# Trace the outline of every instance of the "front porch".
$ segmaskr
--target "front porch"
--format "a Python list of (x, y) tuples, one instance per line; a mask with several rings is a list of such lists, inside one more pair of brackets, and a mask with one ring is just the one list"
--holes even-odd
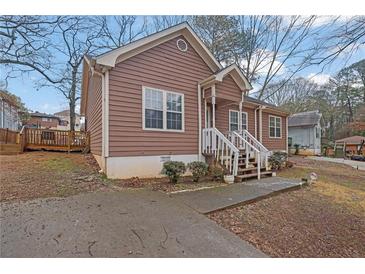
[(233, 67), (231, 70), (222, 71), (201, 82), (198, 88), (201, 100), (200, 105), (200, 111), (201, 129), (200, 133), (201, 141), (201, 154), (207, 158), (211, 158), (215, 164), (220, 165), (231, 178), (231, 180), (240, 181), (250, 178), (260, 178), (265, 175), (273, 175), (269, 169), (268, 158), (271, 152), (257, 139), (258, 133), (257, 115), (261, 115), (262, 111), (262, 106), (246, 108), (244, 105), (248, 90), (248, 84), (243, 82), (239, 84), (239, 80), (245, 79), (238, 75), (239, 71)]

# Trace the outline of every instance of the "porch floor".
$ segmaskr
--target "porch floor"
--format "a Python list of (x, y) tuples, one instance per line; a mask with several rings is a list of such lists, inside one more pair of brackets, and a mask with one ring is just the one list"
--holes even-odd
[(189, 192), (185, 192), (170, 194), (173, 198), (180, 200), (183, 203), (197, 211), (204, 214), (239, 205), (247, 204), (282, 192), (302, 187), (304, 183), (298, 180), (278, 177), (270, 177), (259, 180), (252, 180), (248, 182), (241, 183), (237, 183), (225, 186)]

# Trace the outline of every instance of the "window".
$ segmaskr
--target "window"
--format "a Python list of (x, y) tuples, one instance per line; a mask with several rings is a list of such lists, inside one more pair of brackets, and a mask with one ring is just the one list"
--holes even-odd
[(155, 89), (153, 88), (143, 87), (143, 116), (144, 114), (143, 128), (146, 129), (167, 130), (174, 131), (184, 131), (184, 121), (183, 112), (184, 106), (183, 104), (184, 98), (183, 94)]
[[(239, 122), (239, 118), (238, 120), (239, 115), (239, 111), (231, 110), (229, 112), (229, 130), (231, 131), (235, 131), (239, 130), (239, 126), (238, 128)], [(246, 112), (242, 112), (241, 120), (242, 128), (243, 129), (247, 129), (247, 114)]]
[(271, 116), (270, 114), (269, 119), (269, 134), (270, 138), (281, 138), (281, 117)]
[(45, 117), (42, 117), (42, 121), (47, 122), (49, 121), (49, 119)]

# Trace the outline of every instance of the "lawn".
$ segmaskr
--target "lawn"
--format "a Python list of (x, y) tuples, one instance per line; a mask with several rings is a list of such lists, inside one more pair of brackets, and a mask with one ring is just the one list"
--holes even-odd
[(1, 179), (0, 190), (0, 201), (7, 201), (26, 200), (43, 197), (63, 197), (89, 191), (103, 190), (107, 188), (107, 182), (102, 175), (98, 174), (98, 169), (92, 156), (75, 153), (39, 152), (29, 152), (15, 156), (10, 156), (0, 155), (0, 175)]
[(312, 160), (301, 157), (293, 157), (289, 159), (294, 163), (294, 167), (279, 172), (278, 176), (293, 178), (306, 178), (310, 172), (315, 172), (318, 176), (318, 182), (312, 185), (299, 190), (285, 193), (248, 205), (229, 209), (213, 213), (208, 216), (243, 239), (248, 241), (267, 254), (274, 257), (365, 257), (365, 172), (356, 170), (345, 165)]

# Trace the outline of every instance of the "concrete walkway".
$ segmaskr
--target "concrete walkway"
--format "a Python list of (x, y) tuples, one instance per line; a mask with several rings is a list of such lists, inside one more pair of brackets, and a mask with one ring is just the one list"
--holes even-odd
[(325, 161), (337, 163), (340, 163), (348, 165), (356, 169), (361, 170), (365, 170), (365, 162), (350, 160), (339, 158), (321, 157), (311, 156), (308, 158), (320, 161)]
[(155, 191), (135, 190), (133, 191), (89, 193), (65, 198), (56, 198), (40, 199), (26, 202), (6, 203), (1, 203), (0, 228), (1, 235), (0, 252), (0, 257), (266, 257), (263, 253), (227, 230), (224, 229), (206, 217), (165, 194)]
[(227, 186), (200, 190), (192, 192), (186, 192), (171, 194), (172, 197), (201, 213), (207, 213), (219, 210), (241, 204), (244, 204), (252, 202), (274, 194), (280, 192), (301, 187), (303, 183), (298, 180), (275, 177), (272, 177), (259, 180), (254, 180), (247, 182), (234, 184)]

